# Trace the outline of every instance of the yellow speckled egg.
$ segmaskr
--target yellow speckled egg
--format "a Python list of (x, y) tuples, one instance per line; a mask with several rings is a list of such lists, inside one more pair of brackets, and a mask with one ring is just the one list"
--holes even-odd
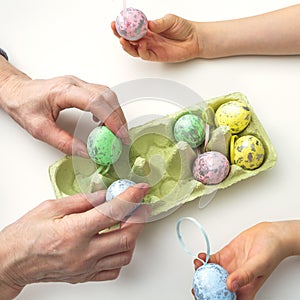
[(236, 135), (232, 137), (231, 146), (231, 163), (239, 166), (243, 168), (248, 170), (252, 170), (258, 168), (264, 162), (265, 152), (264, 147), (262, 143), (259, 139), (254, 136), (250, 135), (246, 135), (239, 138), (238, 139)]
[(215, 122), (217, 126), (229, 126), (232, 134), (236, 134), (242, 131), (247, 127), (251, 120), (251, 110), (248, 105), (244, 102), (234, 100), (225, 103), (220, 106), (217, 110), (215, 116)]

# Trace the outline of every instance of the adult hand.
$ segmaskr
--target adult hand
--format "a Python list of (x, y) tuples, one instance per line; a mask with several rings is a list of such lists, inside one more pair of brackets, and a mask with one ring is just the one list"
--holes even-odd
[(105, 229), (119, 223), (147, 193), (150, 188), (145, 184), (138, 184), (131, 187), (111, 201), (105, 203), (105, 192), (101, 191), (87, 196), (81, 194), (56, 200), (49, 200), (44, 202), (14, 223), (3, 229), (0, 233), (0, 291), (1, 299), (12, 299), (21, 292), (25, 285), (37, 282), (61, 282), (76, 283), (90, 281), (98, 281), (109, 280), (117, 278), (122, 267), (128, 264), (131, 260), (137, 237), (141, 231), (149, 213), (148, 208), (144, 205), (140, 206), (119, 228), (99, 233)]
[(67, 154), (74, 154), (87, 157), (86, 145), (81, 141), (59, 127), (56, 122), (60, 112), (65, 109), (74, 107), (86, 111), (90, 111), (96, 119), (100, 120), (113, 131), (116, 135), (122, 139), (124, 143), (129, 143), (129, 138), (125, 118), (115, 93), (105, 86), (97, 84), (91, 84), (73, 76), (64, 76), (46, 80), (33, 80), (23, 73), (16, 69), (0, 55), (0, 68), (1, 72), (0, 81), (1, 85), (0, 92), (0, 106), (15, 120), (34, 137), (47, 143)]
[[(240, 234), (221, 250), (215, 254), (210, 256), (209, 262), (219, 264), (229, 272), (227, 283), (228, 288), (232, 291), (237, 291), (237, 300), (252, 300), (263, 284), (282, 260), (292, 254), (292, 250), (294, 246), (290, 248), (290, 236), (295, 234), (294, 230), (290, 230), (291, 225), (290, 222), (262, 222), (246, 230)], [(201, 265), (201, 261), (195, 260), (195, 267), (197, 268)], [(296, 221), (292, 226), (299, 228), (300, 221)], [(205, 259), (205, 254), (201, 253), (198, 258)]]
[(119, 36), (116, 30), (115, 22), (112, 22), (111, 26), (114, 33), (120, 40), (121, 45), (126, 52), (135, 57), (140, 57), (145, 60), (161, 62), (176, 62), (183, 61), (198, 57), (199, 53), (198, 36), (194, 22), (182, 18), (171, 14), (169, 14), (162, 18), (154, 21), (148, 21), (148, 31), (142, 39), (135, 42), (130, 42)]

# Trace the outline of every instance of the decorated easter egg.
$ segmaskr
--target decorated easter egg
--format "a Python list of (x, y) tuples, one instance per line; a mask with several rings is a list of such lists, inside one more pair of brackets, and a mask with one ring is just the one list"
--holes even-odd
[(196, 148), (202, 144), (205, 138), (205, 123), (199, 116), (192, 114), (186, 114), (179, 118), (176, 122), (174, 126), (174, 135), (176, 142), (183, 141), (189, 144), (192, 148)]
[(90, 157), (95, 163), (105, 166), (112, 164), (116, 162), (120, 156), (122, 151), (122, 144), (120, 139), (114, 135), (112, 131), (105, 126), (100, 126), (102, 127), (97, 127), (92, 130), (88, 137), (87, 142), (87, 147), (88, 153)]
[(126, 11), (122, 10), (116, 19), (116, 29), (120, 36), (130, 41), (136, 41), (140, 39), (146, 34), (148, 26), (147, 18), (143, 12), (137, 9), (133, 8), (127, 8)]
[(193, 282), (193, 288), (196, 300), (236, 300), (236, 294), (228, 290), (226, 285), (226, 281), (228, 276), (228, 272), (218, 264), (209, 263), (203, 265), (196, 270), (194, 275)]
[(193, 175), (195, 179), (206, 185), (212, 185), (217, 184), (223, 181), (227, 176), (230, 170), (230, 165), (228, 160), (226, 156), (219, 152), (213, 151), (209, 151), (199, 155), (194, 162), (193, 167)]
[(262, 143), (259, 139), (254, 136), (250, 135), (246, 135), (239, 138), (238, 139), (236, 135), (232, 137), (231, 150), (231, 163), (239, 166), (245, 169), (252, 170), (258, 168), (264, 162), (265, 152), (264, 147)]
[(106, 192), (106, 201), (109, 201), (117, 196), (123, 192), (128, 188), (131, 186), (135, 185), (136, 183), (130, 180), (126, 179), (120, 179), (118, 180), (113, 182), (108, 188)]
[(248, 105), (244, 102), (238, 101), (232, 100), (234, 101), (229, 101), (221, 105), (217, 110), (215, 116), (215, 122), (217, 126), (230, 126), (231, 133), (235, 134), (241, 132), (247, 127), (251, 120), (251, 111)]

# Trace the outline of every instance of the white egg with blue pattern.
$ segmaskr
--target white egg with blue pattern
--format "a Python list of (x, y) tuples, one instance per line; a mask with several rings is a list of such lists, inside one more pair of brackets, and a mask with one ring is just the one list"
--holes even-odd
[(210, 263), (203, 265), (196, 270), (194, 275), (193, 282), (193, 288), (196, 300), (236, 300), (236, 294), (228, 290), (226, 285), (226, 281), (228, 276), (228, 272), (218, 264)]
[(108, 188), (106, 194), (106, 201), (109, 201), (116, 197), (123, 192), (128, 188), (131, 186), (135, 185), (136, 183), (130, 180), (126, 179), (121, 179), (114, 181)]

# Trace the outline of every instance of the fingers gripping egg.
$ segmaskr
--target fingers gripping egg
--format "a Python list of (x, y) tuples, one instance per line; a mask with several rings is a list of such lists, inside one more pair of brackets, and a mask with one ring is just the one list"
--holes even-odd
[(243, 102), (239, 101), (228, 101), (220, 106), (217, 110), (215, 116), (215, 122), (217, 126), (230, 126), (231, 133), (235, 134), (240, 132), (244, 130), (249, 124), (251, 120), (251, 111), (247, 104)]
[[(202, 262), (202, 266), (196, 269), (195, 273), (194, 273), (192, 285), (194, 294), (196, 300), (236, 300), (236, 293), (229, 290), (228, 291), (226, 282), (229, 275), (227, 271), (223, 267), (218, 264), (212, 263), (208, 263), (210, 256), (210, 245), (209, 241), (208, 236), (202, 226), (198, 221), (193, 218), (189, 217), (183, 217), (177, 221), (177, 225), (176, 228), (177, 232), (177, 236), (181, 245), (186, 253), (193, 257), (193, 258)], [(180, 230), (180, 224), (185, 220), (190, 221), (194, 223), (200, 230), (206, 242), (207, 249), (206, 254), (206, 259), (205, 261), (201, 259), (190, 250), (185, 243), (182, 237)]]
[[(127, 189), (132, 186), (136, 184), (136, 183), (130, 180), (126, 179), (121, 179), (114, 181), (108, 188), (106, 192), (106, 200), (107, 202), (115, 198), (122, 193)], [(130, 205), (130, 209), (129, 207), (130, 212), (126, 215), (129, 216), (140, 206), (140, 203), (129, 203), (128, 201), (127, 205)], [(122, 199), (118, 199), (121, 200), (122, 202)]]
[(137, 9), (133, 8), (127, 8), (126, 11), (122, 11), (116, 19), (116, 29), (119, 35), (125, 39), (131, 41), (136, 41), (140, 39), (146, 34), (148, 26), (147, 18), (143, 12)]

